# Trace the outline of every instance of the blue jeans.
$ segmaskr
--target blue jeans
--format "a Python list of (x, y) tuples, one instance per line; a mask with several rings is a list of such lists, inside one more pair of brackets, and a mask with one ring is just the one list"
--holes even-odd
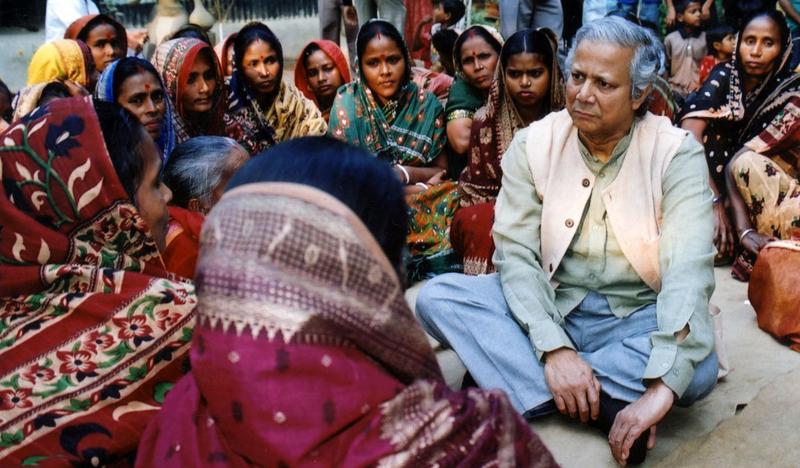
[(406, 14), (407, 11), (403, 0), (354, 0), (353, 4), (356, 8), (360, 25), (362, 26), (371, 19), (378, 18), (385, 20), (393, 24), (402, 35), (404, 30)]
[[(416, 305), (417, 314), (425, 330), (439, 341), (455, 350), (478, 385), (488, 389), (499, 388), (505, 391), (515, 408), (521, 413), (549, 406), (553, 399), (544, 377), (543, 365), (537, 358), (528, 337), (513, 317), (504, 297), (498, 274), (471, 276), (459, 274), (447, 274), (436, 277), (423, 287), (419, 294)], [(642, 380), (651, 350), (650, 334), (658, 329), (655, 304), (648, 305), (623, 318), (616, 317), (611, 311), (605, 296), (590, 291), (580, 305), (565, 318), (564, 328), (581, 356), (592, 368), (604, 392), (613, 398), (630, 402), (637, 400), (646, 390)], [(677, 404), (682, 406), (689, 405), (711, 392), (717, 381), (717, 355), (712, 352), (696, 369), (693, 379)]]
[(645, 20), (650, 22), (657, 26), (659, 25), (660, 16), (660, 12), (659, 10), (661, 2), (660, 0), (628, 0), (626, 1), (619, 1), (620, 5), (624, 10), (635, 13), (641, 20)]

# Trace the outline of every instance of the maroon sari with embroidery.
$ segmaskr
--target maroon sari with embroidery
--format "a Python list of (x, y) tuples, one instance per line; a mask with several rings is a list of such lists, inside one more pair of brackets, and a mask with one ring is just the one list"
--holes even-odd
[(192, 370), (169, 394), (164, 409), (148, 428), (138, 451), (137, 466), (207, 466), (217, 462), (232, 466), (435, 466), (556, 466), (552, 456), (500, 391), (471, 390), (456, 393), (446, 387), (426, 336), (408, 308), (396, 272), (363, 223), (337, 199), (315, 189), (298, 184), (268, 183), (244, 185), (226, 193), (205, 220), (197, 277), (199, 297), (199, 319), (191, 350)]
[(0, 135), (0, 174), (3, 180), (0, 195), (0, 431), (0, 465), (74, 466), (98, 466), (115, 462), (132, 455), (148, 421), (157, 413), (166, 392), (182, 374), (194, 320), (194, 289), (191, 283), (170, 280), (146, 224), (124, 191), (108, 155), (90, 97), (57, 99), (16, 121)]
[[(500, 191), (502, 177), (501, 160), (515, 133), (525, 125), (512, 99), (505, 89), (505, 75), (502, 66), (498, 65), (487, 104), (476, 112), (471, 129), (468, 165), (459, 177), (460, 206), (454, 218), (449, 237), (454, 249), (462, 258), (465, 274), (476, 275), (495, 272), (492, 258), (495, 248), (492, 236), (495, 200)], [(545, 114), (563, 109), (564, 103), (564, 82), (557, 60), (557, 42), (552, 32), (544, 29), (539, 37), (549, 41), (554, 57), (550, 65), (551, 82), (546, 104)]]

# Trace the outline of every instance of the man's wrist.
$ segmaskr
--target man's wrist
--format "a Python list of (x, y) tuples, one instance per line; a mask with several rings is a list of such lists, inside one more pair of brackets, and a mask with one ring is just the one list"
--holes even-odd
[(649, 385), (645, 393), (649, 393), (655, 396), (660, 398), (669, 399), (671, 405), (677, 398), (673, 390), (668, 386), (660, 379), (654, 379)]

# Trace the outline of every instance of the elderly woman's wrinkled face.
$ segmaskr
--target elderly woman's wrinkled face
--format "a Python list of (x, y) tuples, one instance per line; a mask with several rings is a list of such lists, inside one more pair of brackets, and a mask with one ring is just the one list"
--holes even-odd
[(228, 183), (233, 176), (244, 163), (249, 159), (249, 155), (243, 147), (237, 145), (228, 155), (226, 164), (226, 168), (220, 179), (219, 183), (212, 189), (210, 196), (208, 209), (210, 210), (221, 198)]
[(739, 47), (739, 59), (746, 75), (755, 78), (762, 78), (769, 74), (778, 64), (781, 52), (781, 38), (779, 26), (771, 18), (764, 16), (760, 16), (749, 22), (742, 33), (741, 43)]
[(167, 206), (172, 197), (172, 191), (161, 181), (161, 156), (160, 151), (150, 136), (143, 132), (138, 148), (140, 156), (143, 162), (143, 175), (135, 194), (134, 203), (143, 219), (150, 229), (151, 234), (158, 247), (159, 251), (164, 252), (166, 245), (167, 226), (169, 218)]
[(631, 97), (631, 87), (630, 64), (634, 54), (633, 49), (607, 43), (592, 43), (588, 41), (581, 41), (577, 46), (566, 88), (567, 109), (575, 125), (582, 135), (591, 139), (602, 139), (628, 130), (632, 123), (635, 112), (644, 102), (647, 93), (635, 101)]

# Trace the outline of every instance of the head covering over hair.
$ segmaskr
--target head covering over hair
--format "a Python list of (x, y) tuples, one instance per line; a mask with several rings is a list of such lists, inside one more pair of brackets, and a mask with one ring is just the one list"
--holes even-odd
[(191, 284), (171, 280), (165, 270), (154, 239), (138, 210), (124, 190), (108, 153), (90, 97), (53, 100), (0, 133), (0, 168), (3, 182), (0, 186), (0, 353), (0, 381), (14, 383), (13, 388), (4, 388), (2, 415), (0, 433), (17, 434), (16, 444), (0, 444), (0, 457), (6, 465), (20, 465), (34, 457), (45, 457), (59, 464), (113, 464), (134, 452), (145, 427), (160, 406), (164, 389), (181, 376), (194, 320), (194, 289)]
[(502, 48), (504, 41), (499, 32), (494, 27), (483, 25), (473, 25), (460, 34), (456, 41), (453, 51), (453, 57), (456, 68), (456, 77), (450, 89), (445, 109), (445, 113), (447, 121), (463, 118), (472, 118), (477, 110), (486, 103), (486, 95), (471, 83), (467, 81), (463, 73), (463, 68), (460, 57), (460, 50), (464, 43), (470, 35), (474, 35), (476, 30), (485, 31)]
[[(406, 45), (401, 36), (399, 47), (406, 63), (406, 74), (395, 98), (382, 105), (369, 87), (361, 66), (361, 57), (357, 57), (359, 79), (339, 88), (331, 112), (329, 133), (336, 138), (354, 144), (358, 144), (374, 154), (384, 156), (393, 163), (422, 166), (430, 164), (440, 154), (444, 144), (444, 125), (441, 105), (433, 95), (417, 88), (411, 79), (411, 59)], [(373, 19), (366, 23), (359, 33), (359, 41), (367, 27), (377, 24), (394, 29), (390, 22)]]
[(117, 34), (117, 40), (121, 49), (123, 54), (127, 54), (128, 42), (126, 29), (122, 24), (112, 17), (105, 14), (98, 14), (94, 15), (87, 15), (79, 18), (69, 25), (64, 34), (64, 39), (76, 39), (87, 40), (89, 31), (100, 24), (109, 24), (114, 28)]
[(44, 44), (38, 48), (31, 59), (28, 69), (28, 77), (27, 84), (30, 85), (60, 80), (70, 80), (84, 87), (88, 87), (95, 69), (91, 52), (87, 45), (81, 41), (66, 39), (59, 39)]
[[(406, 68), (404, 79), (394, 97), (383, 104), (369, 86), (360, 65), (362, 57), (357, 57), (360, 79), (341, 87), (337, 93), (331, 112), (329, 134), (338, 139), (363, 148), (390, 163), (405, 166), (430, 167), (442, 153), (446, 140), (442, 106), (434, 95), (418, 87), (411, 79), (410, 57), (405, 43), (392, 24), (382, 20), (370, 20), (359, 31), (357, 48), (363, 53), (368, 42), (383, 28), (386, 37), (394, 36), (405, 60)], [(446, 271), (454, 265), (450, 254), (448, 228), (457, 205), (457, 194), (455, 182), (448, 180), (409, 197), (410, 222), (407, 241), (413, 264), (410, 268), (411, 275), (417, 279), (424, 268), (437, 273)], [(425, 263), (426, 259), (435, 255), (441, 260), (435, 265)]]
[[(209, 45), (197, 39), (189, 38), (180, 38), (163, 42), (158, 46), (152, 59), (154, 65), (160, 74), (165, 87), (165, 91), (174, 106), (173, 118), (176, 137), (176, 143), (180, 143), (192, 137), (207, 135), (219, 136), (224, 135), (223, 115), (227, 106), (223, 75), (215, 53)], [(205, 121), (207, 127), (203, 128), (201, 122), (194, 122), (191, 117), (183, 107), (182, 94), (196, 60), (204, 50), (211, 61), (211, 67), (217, 78), (215, 91), (211, 97), (212, 107)]]
[[(107, 66), (101, 75), (96, 86), (95, 93), (95, 98), (106, 101), (116, 103), (118, 97), (115, 93), (115, 88), (121, 84), (116, 81), (121, 78), (116, 76), (117, 67), (124, 61), (133, 61), (142, 66), (145, 73), (149, 73), (148, 69), (152, 67), (151, 63), (135, 57), (127, 57), (123, 59), (116, 60)], [(161, 130), (159, 138), (156, 142), (162, 152), (162, 160), (166, 161), (176, 144), (176, 138), (172, 105), (169, 99), (165, 99), (165, 113), (161, 125)], [(166, 88), (161, 78), (156, 71), (155, 75), (166, 95)]]
[[(526, 125), (520, 116), (516, 105), (506, 89), (504, 67), (498, 62), (488, 102), (476, 112), (471, 129), (469, 163), (462, 173), (459, 182), (461, 193), (460, 206), (465, 207), (494, 200), (499, 193), (502, 176), (501, 159), (516, 132)], [(558, 44), (555, 34), (548, 29), (544, 28), (532, 33), (540, 40), (546, 41), (552, 52), (552, 59), (548, 66), (550, 79), (549, 92), (544, 98), (548, 100), (545, 106), (545, 113), (555, 112), (563, 109), (565, 102), (564, 79), (558, 63)], [(528, 31), (520, 31), (514, 34), (530, 33)]]
[(316, 97), (309, 87), (305, 53), (311, 45), (315, 45), (326, 54), (333, 62), (342, 77), (343, 84), (347, 84), (352, 80), (349, 67), (347, 60), (338, 45), (331, 41), (322, 39), (324, 40), (314, 40), (310, 42), (303, 48), (298, 57), (295, 67), (294, 76), (295, 86), (302, 92), (304, 96), (312, 101), (319, 106)]
[(223, 75), (227, 74), (227, 69), (229, 65), (232, 67), (234, 64), (229, 64), (228, 57), (228, 52), (233, 45), (233, 43), (236, 37), (237, 33), (234, 32), (226, 37), (223, 41), (219, 42), (214, 48), (214, 50), (218, 58), (221, 68)]
[[(197, 278), (200, 308), (191, 351), (192, 370), (171, 390), (163, 409), (141, 440), (137, 459), (147, 466), (191, 466), (221, 459), (234, 466), (257, 460), (265, 466), (306, 466), (323, 461), (339, 466), (356, 466), (501, 465), (553, 467), (556, 462), (501, 392), (472, 389), (456, 393), (447, 388), (423, 330), (408, 307), (395, 269), (365, 223), (336, 194), (296, 181), (250, 182), (229, 190), (210, 213), (204, 226)], [(269, 160), (302, 158), (308, 153), (280, 145), (249, 162), (242, 173), (253, 174)], [(392, 198), (402, 204), (402, 190), (390, 168), (365, 155), (358, 155), (374, 177), (387, 182), (396, 191)], [(377, 201), (371, 211), (380, 213), (384, 205)]]
[[(792, 74), (789, 64), (793, 46), (783, 14), (775, 11), (753, 13), (743, 24), (737, 36), (732, 59), (715, 66), (700, 89), (689, 95), (682, 110), (681, 120), (689, 118), (700, 118), (708, 121), (705, 146), (710, 171), (721, 191), (725, 186), (724, 168), (741, 146), (762, 131), (781, 109), (779, 95), (796, 93), (800, 79), (797, 74)], [(744, 88), (744, 70), (739, 54), (744, 31), (751, 20), (763, 16), (770, 18), (777, 23), (782, 35), (781, 54), (777, 57), (773, 70), (753, 89), (747, 92)]]
[[(283, 49), (276, 35), (264, 23), (254, 22), (248, 24), (239, 31), (234, 42), (234, 69), (230, 81), (229, 106), (225, 118), (227, 136), (237, 140), (252, 156), (282, 141), (303, 136), (324, 135), (327, 129), (327, 123), (316, 105), (304, 96), (294, 85), (284, 82), (282, 78), (284, 66)], [(275, 52), (280, 66), (277, 76), (275, 90), (269, 98), (269, 108), (263, 108), (250, 86), (242, 68), (243, 55), (253, 41), (247, 43), (249, 33), (256, 33), (259, 39), (267, 41)]]

